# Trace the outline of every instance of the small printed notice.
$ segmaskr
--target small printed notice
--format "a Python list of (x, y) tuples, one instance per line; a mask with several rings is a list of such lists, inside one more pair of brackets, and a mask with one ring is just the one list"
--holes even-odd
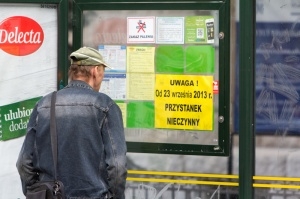
[(213, 16), (187, 16), (189, 17), (185, 17), (185, 43), (214, 43), (214, 20)]
[(182, 75), (168, 75), (156, 74), (155, 93), (155, 128), (183, 129), (196, 130), (213, 130), (213, 76)]
[(40, 97), (19, 102), (3, 106), (0, 107), (0, 140), (7, 140), (15, 138), (22, 136), (26, 134), (27, 124), (29, 121), (30, 116), (36, 103), (40, 98)]
[(153, 73), (128, 73), (127, 76), (127, 99), (130, 100), (154, 100), (154, 85), (155, 77)]
[(126, 74), (112, 74), (106, 73), (104, 76), (102, 83), (101, 82), (100, 92), (107, 94), (110, 97), (115, 100), (124, 100), (126, 97)]
[(128, 17), (127, 20), (127, 43), (155, 43), (155, 17)]
[(220, 81), (216, 80), (214, 81), (213, 82), (213, 93), (215, 94), (219, 94), (219, 82)]
[(154, 63), (155, 47), (142, 47), (132, 46), (128, 46), (127, 49), (127, 72), (129, 73), (133, 72), (154, 73)]
[(161, 44), (183, 44), (184, 42), (184, 17), (157, 17), (156, 20), (156, 43)]
[(112, 71), (125, 72), (126, 68), (126, 46), (124, 45), (100, 45), (99, 44), (98, 49), (103, 58), (113, 69), (106, 68), (106, 71)]

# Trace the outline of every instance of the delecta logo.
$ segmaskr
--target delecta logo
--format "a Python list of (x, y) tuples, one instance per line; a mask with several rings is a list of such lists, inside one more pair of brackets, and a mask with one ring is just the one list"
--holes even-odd
[(31, 99), (16, 103), (3, 106), (0, 107), (0, 140), (7, 140), (15, 138), (22, 136), (26, 134), (27, 125), (31, 114), (36, 103), (40, 98), (41, 97), (37, 98)]
[(23, 16), (13, 16), (3, 20), (0, 24), (0, 48), (7, 53), (12, 55), (19, 56), (25, 56), (33, 53), (39, 49), (42, 44), (44, 40), (44, 34), (43, 30), (39, 24), (34, 20), (30, 18)]

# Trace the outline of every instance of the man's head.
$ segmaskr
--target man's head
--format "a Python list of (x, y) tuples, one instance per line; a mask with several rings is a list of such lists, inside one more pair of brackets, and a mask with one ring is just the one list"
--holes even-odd
[(94, 90), (99, 91), (101, 85), (102, 79), (103, 81), (105, 67), (107, 67), (111, 68), (103, 59), (102, 55), (95, 49), (90, 47), (83, 47), (79, 49), (70, 54), (71, 64), (70, 68), (69, 69), (69, 79), (72, 80), (81, 80), (86, 82), (91, 85), (94, 89)]

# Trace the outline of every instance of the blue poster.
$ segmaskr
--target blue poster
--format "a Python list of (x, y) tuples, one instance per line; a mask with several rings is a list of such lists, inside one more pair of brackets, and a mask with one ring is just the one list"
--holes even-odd
[[(255, 83), (255, 103), (256, 133), (263, 134), (277, 134), (281, 135), (286, 134), (300, 134), (300, 76), (300, 25), (296, 22), (292, 23), (288, 22), (256, 22), (256, 37), (255, 68), (256, 72)], [(238, 133), (239, 118), (238, 107), (238, 87), (236, 87), (235, 120), (235, 129)], [(238, 68), (239, 62), (237, 59), (237, 76), (239, 75)], [(237, 44), (237, 49), (242, 47)]]

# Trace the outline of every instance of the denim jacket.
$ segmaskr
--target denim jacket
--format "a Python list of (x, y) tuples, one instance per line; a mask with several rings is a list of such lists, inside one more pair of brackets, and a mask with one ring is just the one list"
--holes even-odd
[[(62, 181), (64, 185), (67, 198), (105, 198), (110, 195), (115, 199), (125, 199), (124, 193), (127, 175), (126, 154), (126, 145), (122, 117), (120, 109), (113, 100), (103, 93), (96, 92), (86, 83), (82, 81), (76, 80), (70, 82), (68, 86), (57, 92), (56, 103), (56, 117), (58, 141), (58, 161), (57, 170), (58, 180)], [(50, 129), (50, 114), (51, 94), (48, 94), (38, 101), (31, 115), (27, 128), (27, 133), (17, 161), (17, 168), (20, 175), (24, 194), (26, 194), (26, 187), (37, 181), (45, 181), (54, 179), (53, 174), (53, 161), (51, 148)]]

